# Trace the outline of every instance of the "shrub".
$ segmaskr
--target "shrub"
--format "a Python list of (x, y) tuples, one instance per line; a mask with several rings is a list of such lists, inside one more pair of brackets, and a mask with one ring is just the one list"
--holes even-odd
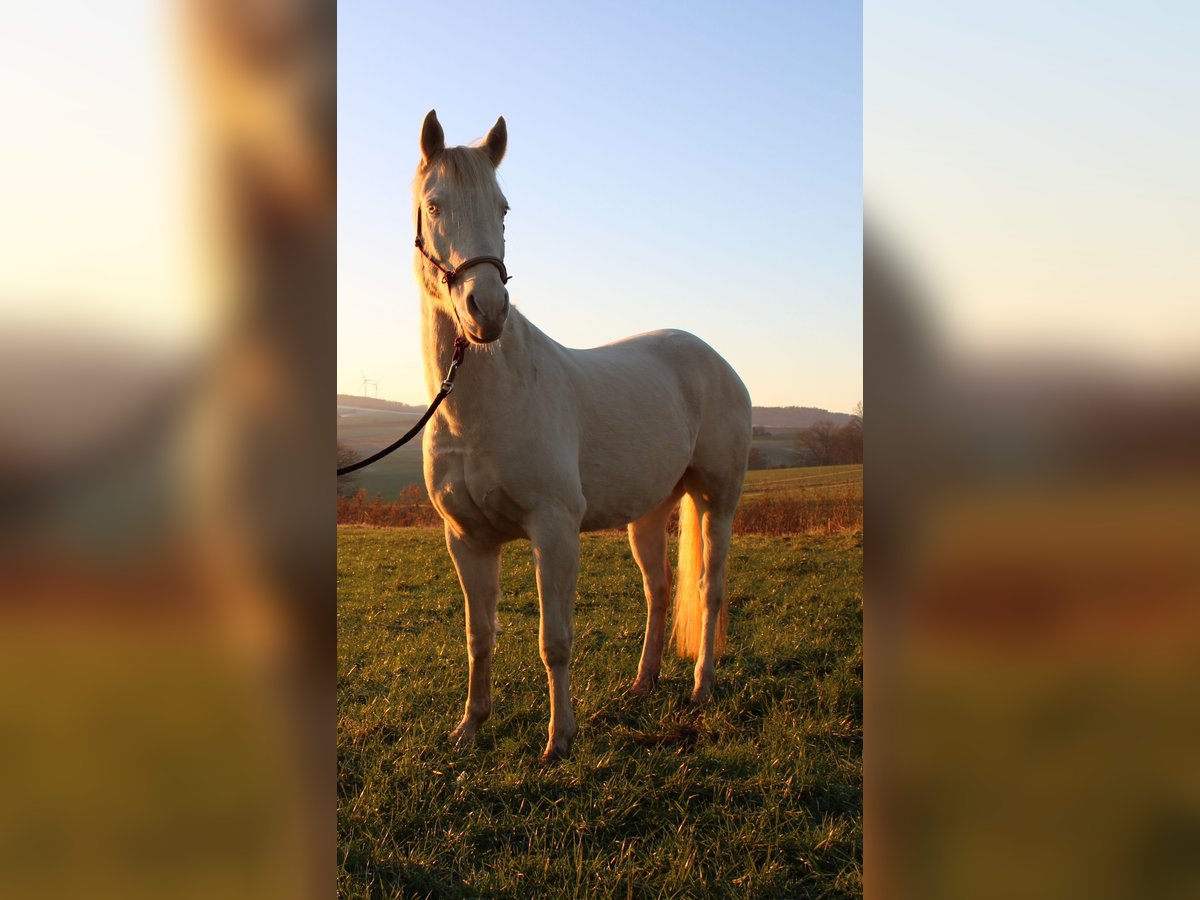
[(399, 527), (412, 526), (439, 526), (443, 522), (430, 502), (422, 485), (412, 484), (402, 489), (396, 500), (384, 502), (378, 493), (373, 499), (368, 499), (365, 489), (361, 489), (351, 497), (338, 496), (337, 519), (338, 524), (352, 524)]
[[(860, 488), (848, 485), (843, 493), (768, 491), (744, 497), (735, 515), (733, 533), (772, 535), (804, 534), (821, 535), (850, 533), (863, 530), (863, 501)], [(362, 488), (353, 497), (338, 497), (337, 518), (338, 524), (349, 524), (400, 527), (438, 527), (443, 523), (421, 485), (413, 484), (404, 488), (396, 500), (385, 502), (379, 494), (370, 499)], [(677, 530), (677, 512), (672, 520), (672, 530)]]

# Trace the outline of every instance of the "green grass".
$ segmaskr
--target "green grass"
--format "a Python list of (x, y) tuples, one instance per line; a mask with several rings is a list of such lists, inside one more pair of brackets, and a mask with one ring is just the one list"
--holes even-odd
[(836, 494), (850, 489), (861, 497), (863, 486), (863, 464), (855, 464), (813, 467), (796, 467), (777, 469), (752, 470), (747, 473), (743, 494), (745, 496), (771, 491), (780, 494)]
[(494, 663), (495, 709), (473, 748), (457, 753), (445, 739), (461, 715), (467, 681), (461, 594), (439, 530), (343, 527), (338, 529), (339, 895), (348, 898), (419, 896), (827, 897), (861, 895), (862, 845), (862, 651), (861, 538), (736, 537), (731, 557), (729, 650), (718, 663), (715, 700), (698, 716), (683, 709), (691, 686), (690, 664), (668, 654), (657, 690), (643, 701), (622, 696), (636, 671), (645, 617), (639, 574), (622, 535), (584, 536), (571, 689), (580, 728), (571, 758), (547, 771), (536, 769), (548, 722), (545, 674), (537, 652), (538, 604), (528, 543), (506, 547), (500, 619), (502, 630)]

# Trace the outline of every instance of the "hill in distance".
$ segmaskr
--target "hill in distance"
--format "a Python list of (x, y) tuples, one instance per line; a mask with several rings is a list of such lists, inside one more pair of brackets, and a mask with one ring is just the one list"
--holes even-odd
[(778, 430), (792, 431), (808, 427), (822, 421), (832, 422), (834, 426), (840, 427), (848, 423), (852, 418), (852, 414), (832, 412), (821, 408), (802, 406), (770, 407), (753, 406), (752, 424)]
[[(771, 407), (753, 406), (752, 424), (778, 430), (795, 430), (808, 427), (820, 421), (828, 421), (839, 427), (848, 423), (852, 417), (849, 413), (832, 412), (821, 408), (801, 406)], [(400, 403), (390, 400), (359, 396), (338, 394), (336, 398), (338, 407), (348, 407), (406, 413), (422, 413), (427, 406)]]
[(340, 413), (343, 407), (405, 413), (422, 413), (427, 408), (427, 404), (418, 406), (379, 398), (340, 394), (336, 394), (336, 404)]

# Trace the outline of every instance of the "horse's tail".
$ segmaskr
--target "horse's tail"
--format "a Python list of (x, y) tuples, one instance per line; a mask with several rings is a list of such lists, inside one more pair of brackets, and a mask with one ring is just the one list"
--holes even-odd
[[(703, 633), (704, 596), (701, 590), (701, 580), (703, 572), (703, 551), (701, 521), (697, 506), (691, 495), (685, 493), (681, 501), (680, 512), (679, 560), (677, 568), (673, 623), (673, 633), (678, 653), (681, 657), (695, 659), (698, 655)], [(718, 617), (714, 651), (718, 655), (724, 650), (726, 627), (726, 608), (725, 591), (721, 590), (722, 602)]]

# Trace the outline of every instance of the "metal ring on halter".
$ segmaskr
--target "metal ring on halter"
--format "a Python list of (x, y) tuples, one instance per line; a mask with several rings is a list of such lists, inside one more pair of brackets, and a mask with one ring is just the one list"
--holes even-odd
[(454, 340), (452, 359), (441, 388), (444, 394), (448, 395), (453, 389), (457, 371), (465, 357), (465, 351), (469, 342), (460, 334)]
[(459, 366), (459, 361), (452, 361), (446, 375), (444, 380), (441, 385), (441, 389), (445, 394), (449, 394), (453, 389), (457, 370)]

